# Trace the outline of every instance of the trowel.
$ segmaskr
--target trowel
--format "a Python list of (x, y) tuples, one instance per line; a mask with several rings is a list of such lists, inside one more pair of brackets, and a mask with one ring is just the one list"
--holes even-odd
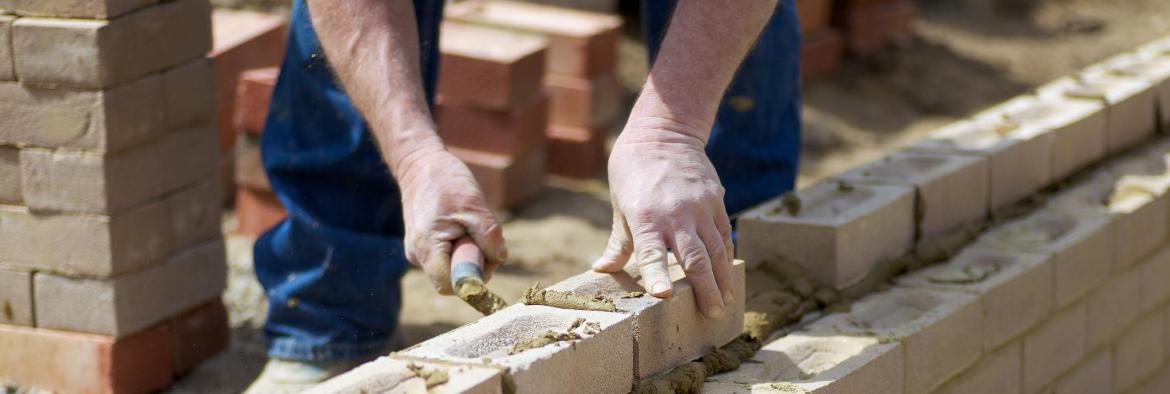
[(469, 236), (465, 236), (455, 241), (451, 257), (451, 280), (452, 288), (456, 295), (485, 316), (489, 315), (507, 306), (506, 302), (500, 297), (486, 288), (483, 271), (484, 263), (484, 255), (482, 251)]

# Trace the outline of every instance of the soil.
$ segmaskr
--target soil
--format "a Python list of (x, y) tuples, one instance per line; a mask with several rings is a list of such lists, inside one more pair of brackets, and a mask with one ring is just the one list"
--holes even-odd
[[(835, 74), (803, 86), (803, 146), (798, 186), (805, 186), (852, 166), (876, 158), (939, 127), (1140, 44), (1170, 34), (1170, 4), (1164, 0), (1027, 0), (1029, 14), (1000, 15), (998, 7), (986, 7), (983, 0), (919, 0), (920, 18), (912, 35), (898, 40), (883, 52), (864, 58), (849, 58)], [(549, 191), (532, 203), (502, 215), (511, 261), (495, 272), (489, 286), (507, 300), (518, 300), (533, 282), (554, 283), (588, 269), (604, 248), (611, 226), (612, 212), (604, 177), (580, 181), (551, 177)], [(265, 312), (264, 294), (252, 274), (250, 240), (232, 235), (230, 218), (225, 223), (229, 247), (229, 285), (224, 297), (229, 309), (233, 330), (231, 348), (177, 381), (171, 392), (239, 392), (259, 373), (265, 359), (261, 326)], [(403, 305), (400, 315), (404, 345), (414, 344), (479, 318), (483, 315), (456, 297), (438, 297), (420, 270), (410, 270), (402, 281)], [(749, 274), (749, 314), (744, 318), (768, 323), (776, 321), (763, 315), (794, 317), (800, 307), (773, 307), (792, 303), (792, 297), (832, 309), (839, 304), (814, 291), (811, 300), (788, 286), (782, 295), (763, 291), (781, 289), (763, 275)], [(646, 76), (646, 56), (637, 36), (637, 23), (629, 23), (628, 33), (620, 43), (621, 63), (617, 72), (625, 90), (627, 105)], [(214, 0), (215, 4), (284, 12), (288, 0)], [(701, 362), (676, 369), (676, 373), (707, 372)], [(765, 326), (754, 335), (765, 338), (770, 330)]]
[(490, 315), (508, 306), (508, 304), (498, 295), (490, 291), (482, 281), (477, 278), (464, 278), (457, 283), (456, 295), (485, 316)]

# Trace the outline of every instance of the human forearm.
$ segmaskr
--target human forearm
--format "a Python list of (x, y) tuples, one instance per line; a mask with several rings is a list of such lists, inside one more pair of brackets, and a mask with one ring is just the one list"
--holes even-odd
[(365, 117), (393, 174), (402, 182), (407, 181), (418, 158), (444, 148), (437, 134), (421, 84), (417, 24), (412, 2), (408, 0), (309, 0), (309, 5), (314, 27), (330, 64), (353, 104)]
[(777, 0), (680, 0), (646, 83), (631, 113), (627, 130), (665, 130), (684, 134), (706, 143), (721, 99), (736, 70), (771, 16)]

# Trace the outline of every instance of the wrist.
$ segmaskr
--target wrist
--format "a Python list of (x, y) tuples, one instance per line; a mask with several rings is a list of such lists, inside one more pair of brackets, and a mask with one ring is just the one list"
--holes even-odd
[(414, 133), (406, 132), (397, 134), (391, 144), (383, 144), (382, 151), (388, 165), (395, 178), (404, 186), (413, 180), (416, 174), (439, 154), (447, 154), (446, 149), (440, 138), (432, 131), (422, 131)]
[(630, 137), (656, 139), (677, 140), (681, 138), (697, 140), (701, 145), (706, 146), (714, 121), (715, 115), (714, 111), (701, 110), (702, 106), (694, 103), (683, 102), (668, 104), (651, 83), (647, 83), (641, 95), (633, 107), (623, 134), (637, 134)]

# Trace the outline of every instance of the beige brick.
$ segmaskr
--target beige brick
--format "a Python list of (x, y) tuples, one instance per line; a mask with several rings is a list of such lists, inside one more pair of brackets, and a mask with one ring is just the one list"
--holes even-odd
[(19, 152), (15, 147), (0, 146), (0, 203), (18, 204), (22, 201), (21, 192), (21, 186), (19, 160)]
[(1050, 160), (1039, 160), (1035, 158), (1051, 158), (1053, 148), (1053, 136), (1039, 129), (1023, 127), (1017, 123), (1009, 122), (999, 119), (988, 119), (963, 120), (934, 131), (926, 138), (912, 145), (909, 149), (915, 151), (970, 155), (987, 158), (989, 167), (989, 203), (992, 211), (1028, 197), (1052, 181), (1052, 164)]
[(166, 199), (167, 208), (170, 215), (170, 229), (172, 240), (172, 250), (179, 251), (198, 244), (215, 239), (221, 235), (222, 208), (218, 202), (221, 195), (221, 184), (218, 180), (213, 178), (195, 184), (177, 192)]
[(106, 154), (69, 150), (21, 149), (22, 185), (24, 201), (34, 210), (96, 213), (116, 213), (175, 191), (181, 187), (212, 176), (217, 169), (218, 159), (215, 134), (205, 126), (170, 133), (154, 141), (126, 151)]
[(151, 7), (110, 20), (92, 20), (20, 18), (13, 25), (13, 50), (16, 72), (22, 82), (27, 84), (104, 88), (122, 84), (201, 56), (211, 48), (210, 5), (207, 0), (178, 0)]
[(108, 19), (157, 2), (157, 0), (7, 0), (8, 5), (4, 7), (25, 15), (77, 18), (86, 19)]
[(1161, 370), (1131, 393), (1135, 394), (1162, 394), (1170, 392), (1170, 366)]
[(165, 132), (163, 107), (159, 99), (163, 93), (161, 78), (151, 75), (124, 85), (101, 91), (78, 90), (67, 88), (49, 89), (33, 87), (14, 82), (0, 84), (0, 142), (48, 148), (67, 148), (116, 151), (141, 143)]
[(1095, 73), (1083, 73), (1076, 77), (1063, 78), (1038, 88), (1038, 94), (1042, 96), (1058, 97), (1106, 104), (1107, 131), (1106, 135), (1107, 153), (1117, 153), (1154, 134), (1156, 117), (1155, 112), (1155, 93), (1151, 83), (1132, 79), (1123, 79)]
[(989, 351), (997, 348), (1046, 318), (1053, 308), (1054, 301), (1052, 260), (1051, 256), (998, 250), (976, 246), (965, 249), (947, 263), (933, 266), (917, 271), (898, 279), (897, 283), (902, 286), (955, 290), (969, 292), (978, 296), (983, 318), (983, 348)]
[(176, 254), (163, 263), (135, 272), (104, 280), (66, 277), (40, 272), (34, 276), (35, 307), (38, 327), (116, 336), (121, 337), (132, 334), (219, 296), (225, 286), (226, 268), (223, 241), (213, 241)]
[(1048, 208), (993, 230), (981, 237), (979, 242), (995, 248), (1053, 255), (1055, 266), (1055, 285), (1056, 304), (1058, 308), (1069, 305), (1102, 283), (1111, 273), (1113, 251), (1109, 217), (1104, 214), (1085, 211), (1062, 210)]
[(1052, 161), (1053, 181), (1058, 181), (1069, 176), (1078, 170), (1101, 160), (1105, 154), (1105, 138), (1107, 123), (1104, 104), (1085, 100), (1076, 100), (1054, 97), (1020, 96), (981, 113), (978, 117), (1002, 117), (1017, 122), (1026, 127), (1046, 130), (1053, 135), (1053, 152)]
[(1060, 312), (1026, 335), (1023, 344), (1023, 391), (1030, 393), (1035, 392), (1075, 365), (1085, 356), (1086, 328), (1086, 314), (1084, 305), (1078, 303)]
[[(165, 103), (166, 127), (170, 130), (205, 125), (211, 122), (216, 117), (216, 101), (215, 90), (208, 87), (216, 82), (213, 65), (210, 59), (201, 57), (176, 67), (163, 73), (161, 77)], [(150, 99), (157, 100), (156, 96)]]
[(1163, 247), (1139, 266), (1141, 282), (1141, 309), (1143, 313), (1162, 305), (1170, 296), (1170, 247)]
[(966, 231), (968, 225), (976, 225), (984, 222), (989, 210), (988, 200), (990, 176), (986, 159), (977, 157), (906, 152), (900, 152), (848, 171), (841, 175), (841, 179), (851, 182), (890, 184), (915, 187), (917, 198), (918, 233), (921, 241), (929, 242), (933, 239), (951, 234), (956, 231)]
[(1140, 298), (1140, 270), (1134, 270), (1127, 273), (1115, 276), (1090, 294), (1086, 299), (1087, 327), (1087, 350), (1094, 350), (1113, 342), (1123, 330), (1139, 317), (1140, 309), (1140, 303), (1134, 301)]
[(1164, 332), (1163, 317), (1160, 313), (1144, 317), (1119, 338), (1113, 349), (1114, 365), (1114, 391), (1118, 392), (1125, 391), (1135, 387), (1154, 373), (1159, 370), (1165, 358), (1163, 350)]
[(797, 192), (801, 207), (796, 216), (786, 212), (781, 198), (773, 199), (742, 214), (739, 220), (739, 242), (737, 249), (738, 256), (749, 263), (767, 260), (793, 262), (823, 285), (840, 289), (856, 283), (863, 279), (877, 262), (901, 257), (910, 250), (914, 237), (914, 194), (911, 188), (901, 186), (857, 185), (844, 191), (836, 182), (826, 181)]
[(1096, 66), (1088, 68), (1087, 72), (1102, 72), (1123, 78), (1131, 78), (1151, 83), (1154, 87), (1155, 99), (1158, 103), (1159, 112), (1161, 116), (1160, 120), (1162, 124), (1170, 124), (1170, 56), (1162, 56), (1155, 50), (1117, 55)]
[(59, 214), (36, 214), (20, 207), (0, 206), (0, 261), (16, 266), (73, 275), (108, 277), (135, 270), (165, 259), (171, 244), (169, 219), (166, 205), (160, 201), (140, 206), (115, 216)]
[[(448, 365), (412, 360), (397, 359), (390, 357), (381, 357), (311, 388), (306, 394), (344, 393), (351, 394), (378, 393), (450, 393), (495, 394), (502, 393), (503, 375), (499, 369), (464, 365)], [(428, 388), (425, 379), (419, 376), (410, 367), (421, 367), (421, 373), (443, 372), (449, 380), (441, 384)]]
[(955, 292), (945, 292), (922, 289), (895, 288), (888, 291), (871, 295), (855, 303), (850, 312), (829, 315), (810, 324), (806, 329), (814, 335), (829, 333), (874, 336), (898, 340), (903, 348), (905, 358), (905, 393), (921, 393), (931, 391), (976, 362), (982, 354), (982, 324), (979, 304), (974, 296)]
[(10, 81), (15, 80), (15, 75), (13, 67), (13, 59), (11, 51), (11, 27), (12, 23), (16, 18), (12, 16), (0, 14), (0, 81)]
[(846, 335), (828, 335), (808, 334), (799, 332), (787, 335), (767, 344), (749, 361), (741, 364), (738, 370), (707, 377), (707, 382), (742, 386), (764, 383), (781, 383), (797, 387), (809, 393), (860, 393), (864, 392), (881, 393), (903, 393), (903, 375), (909, 371), (903, 371), (902, 348), (897, 342), (884, 343), (877, 338)]
[[(633, 324), (629, 316), (617, 313), (569, 310), (542, 306), (514, 305), (484, 318), (409, 348), (398, 354), (408, 357), (466, 364), (490, 364), (508, 369), (519, 392), (549, 392), (571, 388), (585, 388), (597, 392), (627, 392), (633, 385)], [(574, 332), (579, 333), (584, 339), (556, 343), (514, 354), (509, 354), (516, 343), (553, 331), (565, 333), (578, 318), (585, 319), (585, 323)], [(587, 332), (588, 323), (598, 323), (601, 331), (593, 335)]]
[(23, 326), (34, 326), (33, 312), (32, 272), (28, 271), (7, 269), (0, 267), (0, 324)]
[(1154, 194), (1147, 190), (1132, 188), (1118, 189), (1129, 182), (1129, 176), (1123, 175), (1112, 168), (1095, 173), (1090, 179), (1069, 190), (1060, 193), (1051, 200), (1049, 205), (1053, 207), (1072, 209), (1084, 209), (1109, 215), (1112, 219), (1111, 229), (1113, 240), (1113, 273), (1127, 272), (1144, 258), (1155, 251), (1166, 239), (1170, 222), (1170, 197)]
[(1108, 350), (1099, 352), (1082, 363), (1072, 371), (1059, 379), (1054, 385), (1051, 391), (1054, 394), (1092, 394), (1112, 392), (1113, 385), (1112, 380), (1112, 353)]
[(670, 270), (673, 286), (673, 297), (661, 299), (645, 294), (636, 298), (621, 298), (629, 291), (644, 291), (638, 272), (620, 272), (612, 274), (586, 272), (549, 287), (552, 290), (566, 291), (589, 296), (598, 294), (614, 298), (616, 307), (632, 315), (636, 348), (634, 369), (635, 377), (639, 379), (655, 375), (687, 362), (697, 359), (714, 347), (721, 346), (740, 336), (743, 326), (745, 287), (745, 263), (739, 259), (735, 261), (732, 268), (735, 302), (725, 306), (724, 317), (720, 319), (708, 319), (698, 311), (693, 289), (672, 256)]
[(1022, 357), (1020, 341), (1013, 341), (992, 353), (986, 355), (976, 364), (935, 392), (939, 394), (976, 394), (980, 393), (1017, 394), (1021, 392), (1022, 372)]

